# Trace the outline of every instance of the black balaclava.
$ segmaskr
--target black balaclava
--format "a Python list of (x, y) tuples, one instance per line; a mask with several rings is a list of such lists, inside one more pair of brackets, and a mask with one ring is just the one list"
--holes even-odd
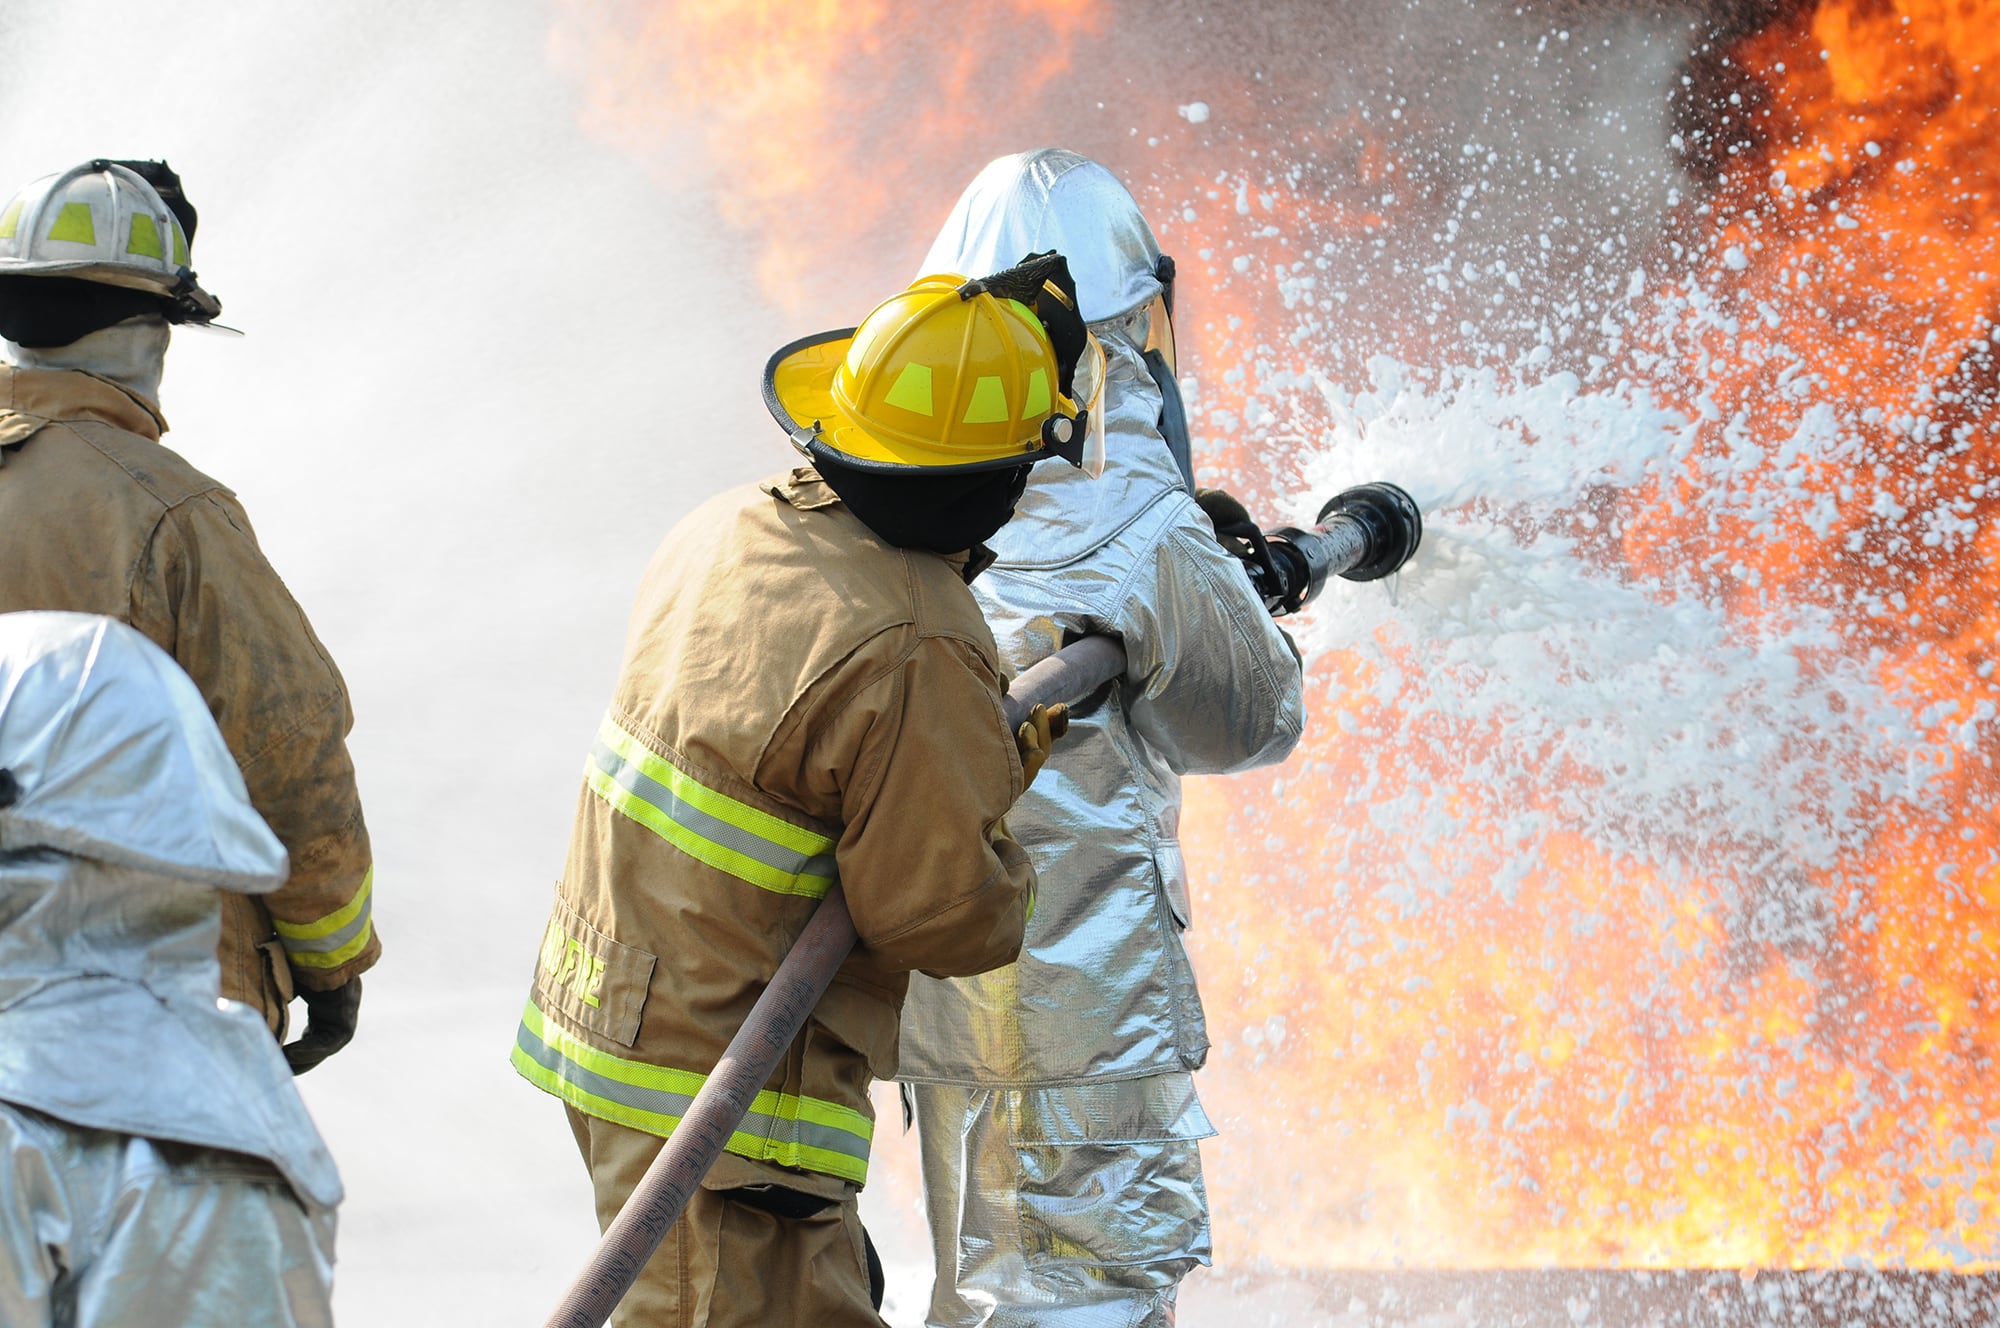
[(892, 474), (856, 469), (819, 456), (814, 467), (855, 516), (880, 538), (892, 546), (949, 554), (965, 551), (980, 545), (1007, 523), (1025, 489), (1029, 468), (1027, 464), (996, 470), (938, 473), (919, 470)]
[(166, 315), (170, 302), (154, 293), (75, 278), (58, 276), (0, 275), (0, 337), (22, 347), (45, 349), (66, 346), (92, 333), (142, 314)]

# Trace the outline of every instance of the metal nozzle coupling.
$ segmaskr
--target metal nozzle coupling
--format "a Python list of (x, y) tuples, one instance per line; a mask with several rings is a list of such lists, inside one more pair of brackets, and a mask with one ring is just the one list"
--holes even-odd
[(1221, 491), (1198, 491), (1204, 512), (1208, 514), (1225, 549), (1241, 560), (1267, 610), (1277, 617), (1296, 612), (1320, 593), (1330, 573), (1355, 581), (1377, 580), (1399, 570), (1418, 548), (1422, 534), (1421, 514), (1415, 502), (1398, 486), (1382, 481), (1348, 488), (1328, 501), (1318, 513), (1319, 524), (1309, 530), (1288, 526), (1267, 532), (1260, 530), (1236, 500)]
[(1367, 551), (1360, 561), (1345, 569), (1335, 569), (1345, 580), (1364, 581), (1379, 579), (1398, 571), (1416, 551), (1422, 538), (1421, 513), (1413, 499), (1398, 486), (1384, 481), (1353, 486), (1327, 501), (1316, 518), (1323, 527), (1344, 516), (1364, 529)]
[(1296, 611), (1319, 594), (1330, 574), (1358, 582), (1379, 579), (1399, 570), (1420, 545), (1422, 526), (1419, 509), (1407, 493), (1393, 483), (1375, 482), (1349, 488), (1329, 500), (1318, 513), (1319, 524), (1309, 531), (1287, 526), (1267, 534), (1272, 574), (1264, 579), (1273, 583), (1265, 592), (1266, 605), (1276, 616)]

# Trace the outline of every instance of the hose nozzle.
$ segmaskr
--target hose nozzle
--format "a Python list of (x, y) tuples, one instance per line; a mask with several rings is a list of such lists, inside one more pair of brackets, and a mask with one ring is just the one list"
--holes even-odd
[(1365, 531), (1366, 552), (1360, 561), (1344, 569), (1335, 569), (1340, 576), (1351, 581), (1372, 581), (1397, 572), (1418, 549), (1422, 535), (1421, 513), (1413, 499), (1401, 487), (1389, 482), (1373, 482), (1352, 487), (1336, 495), (1323, 506), (1317, 518), (1322, 528), (1330, 527), (1336, 518), (1350, 520)]
[(1284, 527), (1266, 534), (1268, 557), (1266, 576), (1253, 575), (1274, 617), (1297, 611), (1320, 593), (1329, 574), (1355, 581), (1379, 580), (1401, 569), (1421, 542), (1422, 524), (1419, 508), (1406, 492), (1392, 483), (1376, 482), (1355, 486), (1336, 495), (1321, 508), (1315, 528)]

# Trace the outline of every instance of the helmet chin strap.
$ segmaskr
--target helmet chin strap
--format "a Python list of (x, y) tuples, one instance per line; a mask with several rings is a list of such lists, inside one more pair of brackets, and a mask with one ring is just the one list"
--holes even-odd
[(110, 381), (139, 399), (157, 414), (164, 358), (172, 333), (165, 319), (158, 315), (139, 315), (89, 334), (61, 347), (31, 348), (4, 341), (8, 359), (18, 367), (82, 371)]

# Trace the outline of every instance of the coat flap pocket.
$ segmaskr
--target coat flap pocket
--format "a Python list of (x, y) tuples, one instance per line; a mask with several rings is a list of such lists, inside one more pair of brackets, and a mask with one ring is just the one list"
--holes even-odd
[(591, 926), (559, 899), (547, 926), (537, 971), (537, 984), (546, 1007), (555, 1009), (584, 1028), (629, 1048), (635, 1044), (645, 1001), (657, 960), (653, 955), (611, 939)]
[(1191, 903), (1186, 868), (1179, 841), (1175, 839), (1162, 839), (1155, 846), (1155, 863), (1169, 909), (1178, 927), (1184, 932), (1191, 927)]
[(1174, 1140), (1194, 1140), (1213, 1136), (1216, 1132), (1198, 1099), (1191, 1074), (1172, 1073), (1131, 1080), (1077, 1083), (1006, 1092), (1010, 1141), (1017, 1145), (1135, 1144)]

